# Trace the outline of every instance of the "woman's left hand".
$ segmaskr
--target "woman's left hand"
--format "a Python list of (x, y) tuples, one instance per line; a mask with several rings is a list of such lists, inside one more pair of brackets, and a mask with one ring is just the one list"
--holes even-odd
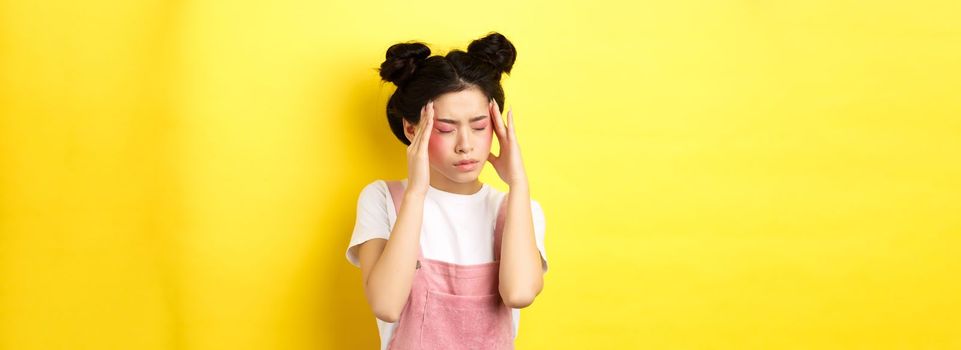
[(527, 179), (519, 148), (517, 141), (513, 119), (512, 107), (507, 114), (507, 124), (505, 125), (501, 115), (499, 106), (495, 100), (491, 99), (489, 106), (495, 134), (497, 137), (500, 148), (499, 155), (489, 154), (487, 161), (492, 164), (500, 178), (511, 187), (520, 186), (527, 186)]

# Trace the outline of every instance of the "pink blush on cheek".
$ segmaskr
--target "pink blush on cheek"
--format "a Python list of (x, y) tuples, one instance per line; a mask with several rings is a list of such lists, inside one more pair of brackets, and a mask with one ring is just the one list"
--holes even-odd
[(453, 148), (453, 145), (449, 144), (453, 141), (450, 141), (435, 131), (430, 135), (428, 146), (428, 151), (430, 159), (442, 160), (447, 158), (445, 157), (444, 150)]

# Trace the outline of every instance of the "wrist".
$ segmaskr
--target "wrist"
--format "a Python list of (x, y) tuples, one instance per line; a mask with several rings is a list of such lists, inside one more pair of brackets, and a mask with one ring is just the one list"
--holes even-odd
[(511, 183), (508, 184), (510, 190), (527, 190), (529, 189), (529, 185), (527, 180), (526, 177), (518, 177), (520, 178), (516, 178), (512, 179)]
[(426, 197), (426, 193), (422, 193), (415, 191), (405, 191), (402, 200), (403, 203), (411, 202), (416, 203), (423, 203)]

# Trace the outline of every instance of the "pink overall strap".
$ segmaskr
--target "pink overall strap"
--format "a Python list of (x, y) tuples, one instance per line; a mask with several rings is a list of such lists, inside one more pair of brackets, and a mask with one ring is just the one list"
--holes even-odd
[(404, 190), (403, 185), (400, 181), (385, 181), (391, 196), (395, 210), (395, 213), (399, 215), (399, 209)]
[[(385, 181), (387, 185), (394, 206), (396, 217), (399, 218), (401, 202), (404, 194), (404, 187), (402, 181)], [(418, 243), (418, 258), (423, 258), (422, 252)], [(418, 265), (419, 267), (419, 260)]]

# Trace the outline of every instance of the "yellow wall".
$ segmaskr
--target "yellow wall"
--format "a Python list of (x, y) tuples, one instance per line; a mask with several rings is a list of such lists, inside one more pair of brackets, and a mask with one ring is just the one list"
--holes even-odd
[[(376, 349), (378, 342), (373, 316), (365, 304), (358, 271), (344, 259), (360, 188), (375, 179), (406, 177), (403, 146), (388, 131), (382, 109), (392, 86), (379, 84), (376, 71), (389, 44), (414, 39), (428, 41), (437, 53), (466, 44), (494, 29), (507, 35), (520, 51), (513, 75), (506, 78), (507, 106), (516, 106), (517, 127), (535, 198), (545, 207), (550, 268), (543, 293), (523, 314), (518, 349), (961, 349), (961, 26), (958, 1), (747, 1), (407, 2), (319, 1), (8, 1), (0, 1), (0, 349)], [(481, 178), (505, 189), (489, 165)]]

